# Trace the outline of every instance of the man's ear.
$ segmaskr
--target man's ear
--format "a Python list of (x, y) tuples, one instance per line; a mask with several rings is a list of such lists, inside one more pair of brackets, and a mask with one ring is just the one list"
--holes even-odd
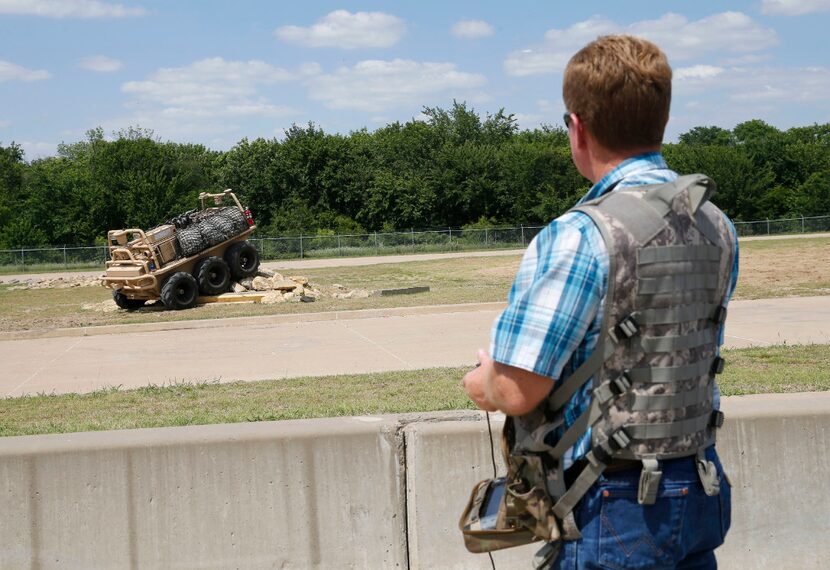
[(587, 148), (590, 135), (585, 126), (585, 125), (579, 116), (574, 114), (572, 117), (572, 127), (574, 139), (574, 142), (578, 148), (583, 149)]

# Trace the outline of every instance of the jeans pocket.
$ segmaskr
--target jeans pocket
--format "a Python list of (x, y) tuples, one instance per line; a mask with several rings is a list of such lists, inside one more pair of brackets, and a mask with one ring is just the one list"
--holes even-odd
[(637, 500), (637, 489), (632, 487), (608, 487), (603, 489), (599, 541), (599, 563), (605, 567), (612, 569), (648, 569), (652, 570), (674, 568), (681, 553), (680, 537), (689, 489), (684, 486), (664, 488), (653, 505), (640, 505)]

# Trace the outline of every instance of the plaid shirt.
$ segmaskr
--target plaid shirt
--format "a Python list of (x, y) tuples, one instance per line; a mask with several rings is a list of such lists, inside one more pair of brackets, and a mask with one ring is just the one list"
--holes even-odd
[[(590, 218), (581, 212), (568, 212), (553, 221), (536, 236), (525, 253), (508, 297), (508, 306), (494, 322), (490, 351), (495, 361), (533, 372), (556, 380), (555, 388), (583, 363), (591, 354), (598, 342), (609, 271), (609, 258), (602, 236)], [(677, 179), (677, 174), (669, 169), (659, 153), (646, 153), (627, 159), (612, 170), (581, 199), (580, 203), (600, 197), (610, 189), (667, 182)], [(564, 407), (564, 429), (569, 428), (590, 403), (592, 382), (588, 380)], [(566, 468), (590, 449), (591, 434), (589, 429), (565, 455), (563, 464)], [(729, 297), (736, 286), (738, 264), (736, 239), (736, 255)], [(720, 401), (716, 388), (716, 407)]]

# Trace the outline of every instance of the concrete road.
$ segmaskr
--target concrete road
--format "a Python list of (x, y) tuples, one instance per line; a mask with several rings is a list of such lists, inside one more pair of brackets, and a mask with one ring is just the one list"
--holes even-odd
[[(6, 334), (0, 342), (0, 394), (11, 396), (35, 393), (85, 392), (108, 386), (134, 387), (184, 381), (245, 381), (343, 373), (356, 373), (473, 364), (477, 347), (487, 347), (491, 323), (503, 305), (498, 303), (427, 307), (166, 323), (53, 331), (49, 337), (16, 339)], [(782, 343), (830, 343), (830, 296), (734, 302), (730, 307), (726, 341), (728, 347), (761, 346)]]

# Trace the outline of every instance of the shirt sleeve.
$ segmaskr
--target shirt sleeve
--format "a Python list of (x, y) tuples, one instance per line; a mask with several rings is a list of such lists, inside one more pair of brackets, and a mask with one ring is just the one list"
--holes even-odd
[[(533, 240), (521, 263), (508, 299), (508, 305), (493, 324), (491, 353), (494, 360), (558, 380), (563, 369), (586, 336), (600, 309), (606, 285), (601, 263), (597, 245), (602, 243), (598, 232), (588, 217), (580, 213), (572, 213), (555, 220)], [(593, 240), (591, 230), (597, 234)]]

